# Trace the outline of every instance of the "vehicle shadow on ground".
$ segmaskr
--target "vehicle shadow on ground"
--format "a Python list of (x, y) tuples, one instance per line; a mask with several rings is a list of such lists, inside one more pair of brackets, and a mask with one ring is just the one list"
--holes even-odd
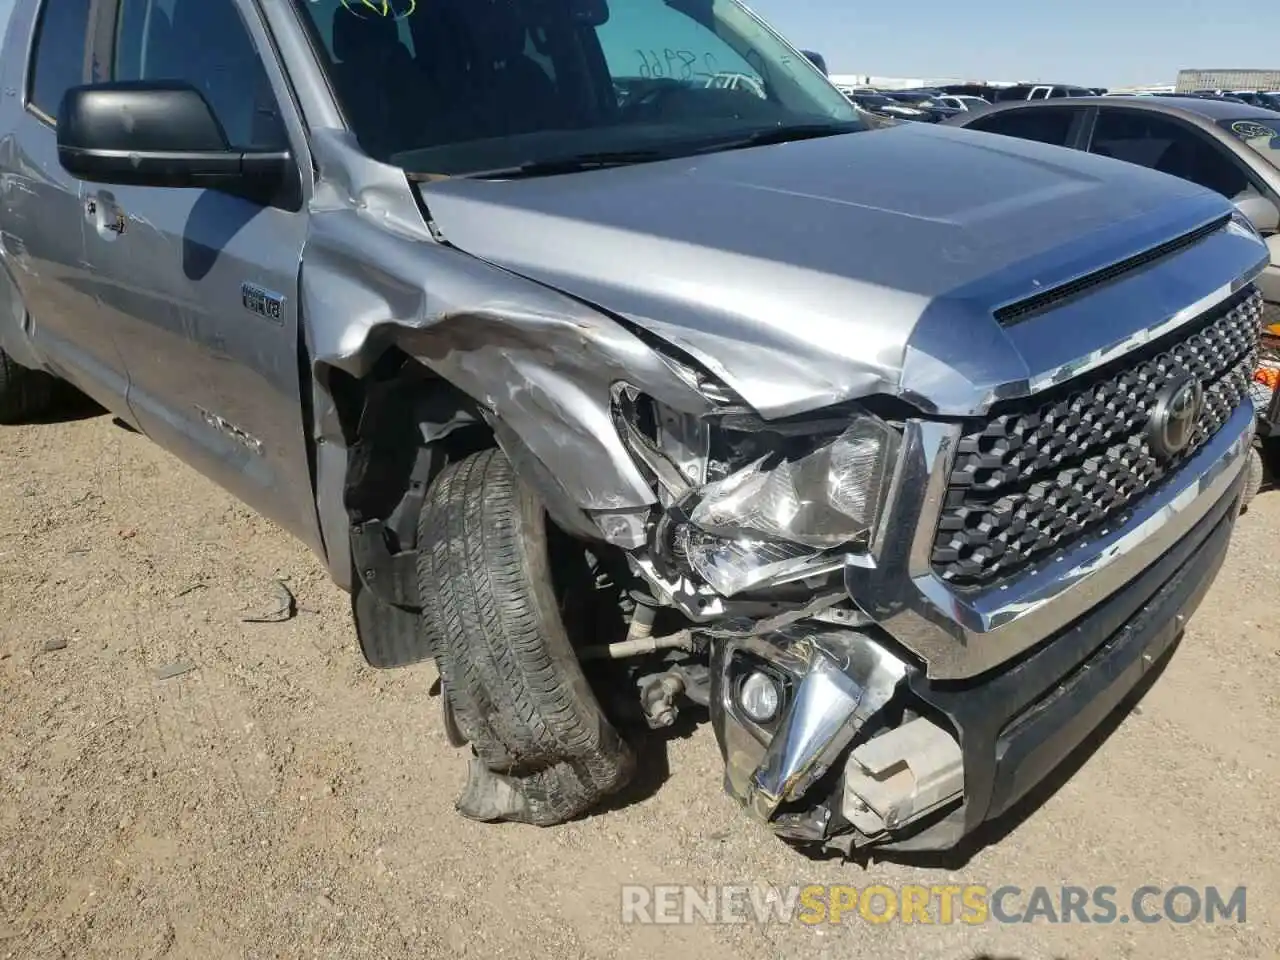
[(104, 415), (108, 412), (93, 400), (68, 384), (60, 381), (54, 385), (54, 397), (48, 408), (41, 413), (26, 419), (24, 423), (32, 425), (47, 425), (73, 422), (90, 419)]
[[(939, 852), (902, 852), (869, 850), (859, 855), (855, 853), (851, 860), (865, 867), (873, 861), (886, 862), (922, 868), (954, 871), (964, 868), (979, 853), (987, 847), (1001, 842), (1041, 807), (1078, 772), (1131, 714), (1141, 712), (1141, 701), (1167, 668), (1183, 641), (1184, 634), (1179, 636), (1166, 653), (1150, 670), (1118, 706), (1076, 748), (1066, 759), (1001, 817), (983, 824), (951, 850)], [(803, 850), (815, 859), (836, 859), (840, 854), (814, 854)]]
[(695, 735), (698, 728), (710, 720), (705, 709), (694, 706), (683, 707), (672, 726), (660, 730), (632, 729), (633, 724), (623, 731), (636, 753), (636, 771), (627, 786), (604, 800), (592, 813), (614, 812), (644, 801), (655, 795), (670, 776), (668, 745), (671, 741), (687, 739)]

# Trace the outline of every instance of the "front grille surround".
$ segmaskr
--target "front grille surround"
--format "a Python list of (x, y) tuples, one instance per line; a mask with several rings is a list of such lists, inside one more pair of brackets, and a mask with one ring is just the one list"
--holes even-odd
[[(1125, 512), (1158, 487), (1217, 432), (1247, 397), (1257, 359), (1263, 307), (1260, 294), (1250, 286), (1198, 319), (1109, 364), (1029, 398), (999, 404), (985, 420), (966, 426), (958, 440), (931, 554), (934, 573), (959, 590), (989, 588), (1042, 563), (1085, 538), (1123, 520)], [(1193, 439), (1177, 457), (1162, 463), (1145, 439), (1148, 421), (1161, 389), (1185, 372), (1198, 378), (1204, 390), (1204, 403)]]

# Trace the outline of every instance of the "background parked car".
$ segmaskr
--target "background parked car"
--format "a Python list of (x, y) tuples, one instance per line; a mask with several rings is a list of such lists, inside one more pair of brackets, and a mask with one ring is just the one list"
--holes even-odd
[(933, 118), (928, 111), (911, 106), (878, 92), (867, 92), (855, 91), (845, 94), (856, 106), (874, 115), (889, 119), (922, 122), (932, 122)]
[(949, 106), (941, 102), (939, 95), (931, 92), (915, 91), (886, 91), (885, 96), (911, 107), (923, 111), (929, 115), (925, 119), (934, 122), (939, 122), (962, 112), (959, 108)]
[(1068, 84), (1017, 84), (997, 91), (993, 99), (998, 102), (1085, 97), (1095, 96), (1093, 89)]
[(1266, 91), (1233, 91), (1230, 96), (1257, 107), (1274, 110), (1280, 110), (1280, 92)]
[(803, 50), (802, 53), (825, 75), (829, 75), (829, 70), (824, 57), (821, 53), (809, 50)]
[(943, 94), (936, 99), (945, 106), (961, 111), (970, 111), (983, 109), (991, 105), (991, 101), (979, 96)]

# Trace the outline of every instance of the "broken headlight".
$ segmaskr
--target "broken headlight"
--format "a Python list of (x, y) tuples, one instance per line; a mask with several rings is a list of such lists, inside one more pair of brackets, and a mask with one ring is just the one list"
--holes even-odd
[(829, 551), (851, 551), (868, 544), (885, 498), (898, 435), (887, 423), (868, 415), (856, 413), (843, 431), (800, 457), (764, 456), (701, 489), (679, 534), (679, 548), (692, 570), (721, 594), (731, 596), (758, 585), (801, 572)]
[(725, 597), (805, 575), (805, 571), (867, 546), (874, 532), (897, 451), (898, 432), (886, 422), (849, 404), (811, 418), (764, 421), (739, 402), (702, 416), (677, 413), (631, 387), (615, 391), (615, 415), (621, 435), (654, 482), (665, 514), (655, 528), (655, 556), (670, 558), (675, 569), (696, 577)]
[(756, 535), (821, 549), (835, 547), (856, 540), (871, 530), (883, 491), (887, 460), (893, 437), (891, 429), (880, 420), (860, 415), (841, 435), (794, 461), (783, 459), (770, 468), (767, 455), (722, 479), (704, 486), (689, 519), (701, 530), (725, 536)]

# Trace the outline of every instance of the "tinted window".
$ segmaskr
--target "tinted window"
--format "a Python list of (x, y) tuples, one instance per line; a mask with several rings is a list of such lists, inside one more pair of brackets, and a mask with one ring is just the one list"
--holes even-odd
[(997, 91), (994, 98), (999, 101), (1014, 100), (1026, 100), (1032, 88), (1023, 85), (1006, 88)]
[(1248, 189), (1250, 185), (1246, 174), (1231, 158), (1227, 151), (1185, 125), (1157, 115), (1117, 109), (1102, 109), (1098, 116), (1091, 146), (1091, 152), (1138, 164), (1194, 182), (1232, 198)]
[(251, 37), (232, 0), (120, 0), (113, 78), (119, 80), (176, 80), (188, 82), (204, 95), (223, 127), (232, 146), (239, 149), (285, 149), (287, 142), (270, 84)]
[(1073, 122), (1078, 114), (1078, 109), (1043, 109), (1011, 110), (980, 118), (968, 125), (974, 129), (1061, 146), (1067, 145), (1071, 135)]
[(29, 95), (28, 99), (32, 104), (51, 117), (55, 117), (63, 95), (68, 88), (85, 82), (84, 68), (87, 30), (89, 18), (89, 0), (47, 0), (42, 10), (34, 48)]

